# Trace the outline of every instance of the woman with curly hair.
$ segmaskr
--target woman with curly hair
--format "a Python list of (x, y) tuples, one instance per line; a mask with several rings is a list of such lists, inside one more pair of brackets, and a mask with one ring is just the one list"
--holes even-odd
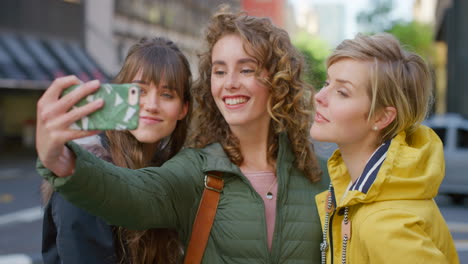
[[(193, 148), (187, 148), (161, 166), (137, 170), (119, 168), (98, 160), (76, 145), (53, 135), (69, 133), (76, 137), (83, 135), (66, 129), (72, 121), (98, 109), (98, 103), (91, 103), (79, 110), (72, 110), (70, 116), (61, 118), (65, 132), (57, 133), (49, 130), (47, 112), (42, 109), (44, 103), (60, 104), (45, 94), (38, 105), (38, 121), (37, 148), (39, 155), (38, 171), (67, 199), (114, 224), (131, 228), (176, 228), (185, 247), (192, 238), (196, 244), (198, 237), (191, 238), (193, 225), (205, 185), (204, 180), (206, 174), (212, 171), (221, 172), (224, 185), (201, 263), (318, 263), (320, 257), (321, 227), (313, 196), (326, 189), (327, 184), (321, 180), (326, 164), (315, 157), (309, 139), (313, 89), (301, 80), (303, 61), (284, 30), (277, 28), (267, 19), (220, 11), (212, 17), (206, 32), (206, 51), (200, 55), (200, 78), (192, 90), (197, 104), (193, 132)], [(64, 114), (73, 102), (61, 104), (60, 111)], [(95, 87), (88, 83), (89, 91)]]
[[(189, 120), (191, 75), (189, 64), (185, 56), (173, 42), (165, 38), (158, 37), (150, 39), (144, 38), (130, 48), (121, 70), (114, 79), (113, 83), (137, 83), (140, 87), (140, 113), (141, 123), (136, 130), (110, 131), (76, 141), (78, 144), (98, 157), (121, 167), (136, 169), (151, 166), (159, 166), (172, 157), (181, 149), (185, 142)], [(61, 263), (94, 263), (105, 264), (128, 263), (148, 264), (159, 263), (178, 263), (182, 255), (181, 244), (176, 231), (172, 229), (161, 229), (133, 230), (109, 225), (99, 218), (65, 200), (60, 193), (54, 192), (50, 183), (45, 180), (42, 186), (43, 199), (46, 205), (44, 211), (42, 252), (44, 264)], [(80, 82), (75, 76), (68, 76), (56, 80), (54, 85), (69, 85)]]

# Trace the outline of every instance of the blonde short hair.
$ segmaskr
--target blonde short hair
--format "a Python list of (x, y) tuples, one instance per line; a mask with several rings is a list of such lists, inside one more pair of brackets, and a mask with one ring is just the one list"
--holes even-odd
[(344, 40), (334, 51), (327, 61), (327, 67), (342, 59), (348, 58), (363, 61), (371, 62), (371, 66), (368, 87), (368, 93), (371, 103), (368, 117), (369, 121), (377, 112), (385, 107), (392, 106), (396, 108), (396, 115), (395, 120), (382, 131), (382, 136), (381, 141), (383, 142), (392, 138), (402, 131), (411, 134), (425, 118), (432, 101), (432, 77), (425, 61), (418, 55), (403, 49), (398, 40), (390, 34), (386, 33), (380, 33), (370, 36), (359, 34), (353, 39)]

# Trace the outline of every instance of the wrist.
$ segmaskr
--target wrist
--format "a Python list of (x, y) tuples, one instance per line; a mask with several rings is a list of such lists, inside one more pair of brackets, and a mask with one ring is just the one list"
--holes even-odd
[(58, 159), (56, 169), (52, 170), (56, 176), (61, 177), (65, 177), (69, 176), (73, 174), (75, 170), (75, 165), (76, 157), (74, 154), (68, 147), (64, 146), (62, 153), (59, 157)]

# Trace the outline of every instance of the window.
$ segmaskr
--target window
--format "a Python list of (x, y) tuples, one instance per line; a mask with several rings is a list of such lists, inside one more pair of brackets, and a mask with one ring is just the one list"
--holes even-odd
[(457, 148), (468, 149), (468, 129), (460, 128), (458, 129), (457, 130)]
[(433, 129), (440, 138), (443, 144), (445, 145), (446, 143), (446, 136), (447, 132), (446, 134), (447, 129), (445, 128), (433, 128)]

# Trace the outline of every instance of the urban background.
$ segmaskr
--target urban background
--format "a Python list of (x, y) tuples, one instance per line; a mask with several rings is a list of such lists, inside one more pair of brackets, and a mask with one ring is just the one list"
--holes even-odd
[[(1, 0), (0, 5), (0, 264), (40, 263), (42, 208), (39, 188), (41, 180), (34, 170), (35, 159), (34, 140), (36, 101), (56, 77), (74, 74), (84, 81), (95, 79), (109, 83), (120, 68), (129, 47), (142, 37), (165, 36), (175, 41), (189, 59), (193, 73), (197, 78), (197, 51), (201, 49), (203, 27), (220, 4), (227, 4), (234, 10), (243, 10), (252, 15), (270, 17), (274, 23), (288, 31), (295, 45), (303, 54), (308, 66), (305, 79), (319, 89), (326, 78), (325, 59), (334, 47), (345, 38), (351, 38), (358, 32), (368, 33), (387, 32), (394, 34), (401, 42), (424, 57), (430, 65), (434, 76), (433, 84), (435, 99), (427, 124), (432, 126), (441, 137), (446, 147), (447, 175), (437, 200), (453, 234), (462, 263), (468, 263), (468, 194), (468, 77), (468, 1), (460, 0), (209, 0)], [(329, 155), (334, 147), (317, 143), (316, 148), (321, 155)]]

